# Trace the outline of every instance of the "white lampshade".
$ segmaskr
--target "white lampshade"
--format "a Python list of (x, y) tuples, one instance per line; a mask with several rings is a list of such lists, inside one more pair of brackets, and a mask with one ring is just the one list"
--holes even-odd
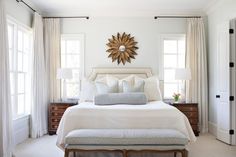
[(175, 72), (175, 79), (178, 80), (191, 80), (191, 72), (190, 68), (185, 68), (187, 69), (181, 68), (180, 69), (176, 69)]
[(68, 68), (60, 68), (62, 69), (57, 69), (57, 79), (72, 79), (72, 69)]

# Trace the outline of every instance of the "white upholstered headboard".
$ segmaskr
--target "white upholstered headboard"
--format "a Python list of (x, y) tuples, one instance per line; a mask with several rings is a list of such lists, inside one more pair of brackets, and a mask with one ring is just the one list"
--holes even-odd
[(133, 74), (143, 78), (147, 78), (152, 76), (152, 73), (151, 68), (93, 68), (92, 71), (91, 75), (89, 76), (89, 80), (93, 81), (100, 78), (105, 76), (106, 75), (112, 75), (116, 77), (121, 79), (122, 78), (126, 77)]

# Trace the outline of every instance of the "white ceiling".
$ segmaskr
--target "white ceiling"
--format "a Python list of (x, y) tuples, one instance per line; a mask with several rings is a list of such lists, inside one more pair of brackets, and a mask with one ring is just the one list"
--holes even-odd
[(215, 3), (220, 0), (27, 0), (32, 2), (42, 13), (43, 15), (54, 16), (67, 16), (79, 15), (100, 16), (145, 16), (178, 14), (204, 14), (208, 7), (209, 7)]

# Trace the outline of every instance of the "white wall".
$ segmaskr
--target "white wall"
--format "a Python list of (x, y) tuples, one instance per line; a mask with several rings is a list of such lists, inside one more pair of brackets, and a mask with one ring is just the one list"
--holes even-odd
[[(6, 11), (8, 16), (12, 17), (16, 20), (24, 25), (31, 27), (32, 25), (33, 12), (29, 9), (23, 5), (16, 2), (16, 0), (6, 0)], [(13, 129), (14, 143), (17, 144), (22, 142), (29, 137), (29, 116), (26, 116), (13, 121)]]
[(15, 120), (13, 120), (13, 136), (14, 144), (16, 145), (23, 142), (24, 141), (29, 138), (30, 130), (30, 123), (29, 125), (30, 116), (24, 116)]
[[(217, 61), (216, 55), (217, 49), (217, 25), (226, 21), (230, 21), (231, 19), (236, 18), (236, 1), (234, 0), (221, 0), (223, 1), (217, 4), (213, 9), (208, 12), (208, 23), (209, 49), (208, 62), (209, 60), (209, 117), (210, 127), (216, 127), (217, 119), (217, 107), (216, 109), (217, 104), (216, 102), (217, 88), (216, 90), (217, 84), (216, 80), (217, 76), (217, 71), (216, 67)], [(215, 128), (209, 128), (212, 133), (215, 133)]]
[[(110, 58), (108, 58), (106, 43), (108, 43), (108, 38), (111, 38), (111, 36), (117, 34), (117, 32), (124, 32), (129, 33), (133, 36), (135, 36), (135, 39), (138, 43), (139, 48), (137, 52), (138, 54), (135, 60), (132, 60), (131, 63), (126, 63), (125, 67), (150, 67), (152, 68), (154, 74), (158, 74), (160, 65), (160, 42), (159, 42), (161, 34), (180, 34), (186, 32), (186, 19), (160, 19), (156, 20), (152, 17), (132, 17), (134, 18), (126, 17), (114, 17), (116, 18), (108, 17), (92, 17), (88, 20), (84, 19), (62, 19), (62, 34), (83, 33), (85, 34), (85, 75), (89, 75), (92, 67), (114, 67), (118, 66), (116, 62), (112, 63)], [(120, 64), (119, 67), (124, 67), (124, 66)]]
[(29, 27), (33, 26), (32, 25), (33, 12), (27, 7), (23, 5), (16, 2), (16, 0), (5, 0), (6, 4), (6, 9), (7, 15), (8, 15), (14, 18), (20, 22), (28, 26)]

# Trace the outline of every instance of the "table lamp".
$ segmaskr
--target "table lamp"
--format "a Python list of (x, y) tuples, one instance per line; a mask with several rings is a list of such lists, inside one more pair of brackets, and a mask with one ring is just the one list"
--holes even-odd
[(61, 68), (57, 69), (57, 79), (61, 79), (63, 82), (63, 88), (62, 101), (66, 101), (67, 97), (66, 92), (66, 79), (70, 79), (74, 78), (72, 76), (72, 69), (68, 68)]
[(184, 81), (189, 80), (191, 80), (191, 72), (190, 68), (178, 68), (180, 69), (176, 69), (175, 72), (175, 80), (180, 80), (182, 81), (181, 88), (181, 95), (183, 95), (184, 100), (185, 98), (185, 92), (184, 94), (185, 90), (184, 91), (185, 86)]

